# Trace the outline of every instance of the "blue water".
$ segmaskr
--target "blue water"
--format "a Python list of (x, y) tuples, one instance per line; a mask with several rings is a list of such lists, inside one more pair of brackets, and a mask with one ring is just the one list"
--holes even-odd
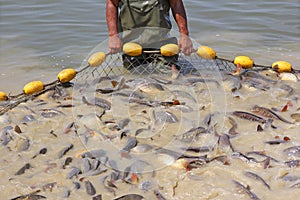
[[(107, 27), (105, 17), (105, 1), (87, 0), (83, 1), (33, 0), (19, 1), (1, 0), (0, 17), (0, 40), (1, 44), (0, 53), (0, 90), (16, 92), (20, 90), (25, 82), (37, 79), (48, 81), (55, 79), (56, 74), (64, 67), (71, 67), (78, 68), (83, 60), (96, 45), (107, 39)], [(252, 57), (257, 64), (270, 64), (278, 59), (290, 61), (295, 68), (300, 68), (300, 1), (296, 0), (283, 1), (243, 1), (239, 0), (233, 1), (226, 1), (216, 0), (208, 1), (186, 0), (185, 4), (188, 17), (190, 36), (199, 43), (211, 46), (217, 51), (217, 56), (233, 59), (235, 55), (244, 54)], [(173, 21), (174, 30), (178, 29)]]

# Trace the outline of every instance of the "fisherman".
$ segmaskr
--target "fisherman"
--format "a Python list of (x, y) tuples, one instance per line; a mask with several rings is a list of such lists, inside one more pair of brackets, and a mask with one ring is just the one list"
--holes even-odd
[[(163, 45), (170, 43), (177, 44), (184, 54), (189, 55), (194, 51), (192, 42), (189, 37), (186, 13), (182, 0), (107, 0), (106, 9), (106, 18), (108, 26), (109, 36), (109, 52), (113, 54), (122, 51), (122, 44), (129, 42), (135, 42), (141, 45), (145, 49), (158, 49)], [(128, 68), (134, 66), (139, 65), (146, 60), (149, 61), (149, 55), (143, 55), (135, 57), (131, 57), (127, 55), (123, 55), (123, 61), (124, 67)], [(169, 15), (170, 9), (171, 9), (179, 30), (180, 34), (179, 40), (177, 42), (177, 38), (168, 36), (172, 27)], [(177, 60), (178, 55), (171, 59)]]

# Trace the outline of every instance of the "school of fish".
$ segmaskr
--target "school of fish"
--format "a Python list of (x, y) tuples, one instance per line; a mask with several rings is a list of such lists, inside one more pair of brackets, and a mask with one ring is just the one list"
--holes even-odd
[(123, 200), (156, 199), (160, 200), (171, 199), (263, 199), (297, 199), (300, 195), (300, 90), (299, 74), (294, 74), (293, 80), (281, 80), (281, 76), (271, 70), (259, 71), (244, 70), (238, 73), (219, 71), (217, 76), (215, 72), (199, 72), (171, 78), (166, 75), (154, 74), (93, 77), (88, 80), (78, 79), (69, 84), (59, 85), (56, 89), (24, 103), (0, 116), (1, 143), (0, 174), (0, 183), (1, 199), (64, 199)]

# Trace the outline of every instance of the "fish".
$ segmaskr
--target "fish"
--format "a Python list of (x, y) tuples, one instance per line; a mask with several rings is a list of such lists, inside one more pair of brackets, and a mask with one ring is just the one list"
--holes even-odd
[(25, 151), (29, 149), (30, 145), (30, 140), (24, 137), (18, 137), (17, 140), (16, 148), (18, 152), (23, 151)]
[(285, 164), (289, 167), (291, 168), (298, 167), (300, 166), (300, 160), (289, 160), (291, 161), (287, 161), (283, 163)]
[(237, 127), (237, 123), (232, 117), (228, 117), (229, 121), (229, 123), (233, 126), (228, 130), (228, 134), (231, 135), (235, 135), (240, 134), (236, 131)]
[(121, 130), (122, 129), (129, 124), (130, 120), (129, 118), (124, 118), (126, 119), (123, 119), (118, 122), (114, 125), (113, 129), (117, 130)]
[(191, 106), (187, 105), (185, 105), (179, 104), (181, 105), (176, 105), (171, 107), (177, 110), (179, 110), (184, 113), (189, 113), (193, 111), (194, 110)]
[(152, 148), (153, 150), (153, 146), (152, 146), (148, 144), (139, 144), (130, 150), (134, 151), (132, 152), (139, 153), (144, 153), (150, 151)]
[(208, 161), (211, 162), (215, 160), (216, 160), (223, 163), (225, 165), (230, 165), (230, 160), (229, 162), (228, 156), (224, 155), (220, 155), (222, 156), (218, 156), (213, 158)]
[(188, 151), (194, 152), (197, 153), (209, 152), (214, 150), (214, 147), (210, 146), (201, 146), (199, 147), (194, 147), (182, 148), (183, 150)]
[(193, 161), (188, 162), (187, 166), (186, 167), (186, 168), (189, 172), (190, 170), (202, 167), (206, 164), (208, 163), (207, 157), (206, 156), (201, 159), (191, 160)]
[(63, 148), (58, 154), (58, 158), (60, 159), (61, 158), (75, 146), (72, 144), (67, 145), (65, 148)]
[(65, 169), (67, 165), (69, 165), (72, 161), (73, 160), (72, 157), (67, 157), (63, 163), (62, 166), (63, 169)]
[(251, 199), (256, 200), (260, 200), (259, 196), (258, 198), (257, 195), (250, 191), (250, 190), (249, 186), (246, 187), (237, 181), (235, 180), (233, 180), (233, 183), (236, 185), (240, 192), (242, 192), (248, 195)]
[(37, 120), (35, 118), (32, 114), (28, 114), (30, 115), (25, 115), (22, 120), (21, 119), (22, 124), (26, 124)]
[(92, 183), (88, 180), (87, 180), (84, 182), (87, 194), (92, 196), (96, 194), (96, 190)]
[(33, 159), (39, 155), (42, 154), (46, 154), (47, 152), (47, 148), (42, 148), (39, 152), (35, 154), (32, 158)]
[(140, 200), (144, 199), (144, 197), (138, 194), (127, 194), (113, 199), (114, 200)]
[(125, 83), (125, 78), (123, 77), (118, 81), (112, 80), (111, 83), (113, 87), (114, 88), (105, 88), (101, 89), (103, 88), (96, 89), (96, 92), (100, 92), (102, 94), (106, 94), (111, 93), (117, 91), (126, 87), (128, 87)]
[(230, 74), (226, 74), (226, 75), (223, 79), (223, 81), (232, 81), (231, 90), (230, 88), (231, 92), (235, 92), (239, 90), (239, 89), (243, 87), (242, 86), (241, 82), (242, 78), (241, 76), (238, 76)]
[(193, 128), (187, 131), (181, 135), (177, 136), (176, 135), (176, 139), (177, 139), (183, 142), (189, 143), (195, 140), (202, 134), (207, 133), (207, 129), (203, 127), (199, 126), (200, 127)]
[(212, 79), (208, 79), (200, 78), (196, 77), (198, 78), (187, 78), (186, 81), (191, 84), (194, 84), (199, 82), (203, 83), (207, 84), (206, 83), (210, 82), (214, 83), (218, 86), (220, 86), (220, 83), (217, 81)]
[(290, 186), (289, 188), (300, 188), (300, 182), (296, 183)]
[[(158, 147), (153, 150), (156, 153), (166, 154), (171, 156), (175, 158), (176, 159), (184, 158), (199, 159), (199, 156), (193, 156), (180, 153), (177, 152), (172, 150), (167, 149), (160, 147)], [(206, 156), (208, 155), (204, 155), (204, 157)]]
[(101, 178), (101, 180), (102, 184), (107, 191), (111, 193), (113, 193), (114, 197), (115, 196), (117, 195), (114, 193), (116, 193), (114, 189), (111, 187), (107, 185), (107, 181), (105, 180), (110, 176), (108, 175), (104, 176), (106, 177)]
[(253, 162), (258, 163), (258, 162), (255, 158), (251, 157), (249, 157), (240, 152), (234, 152), (230, 155), (234, 158), (238, 158), (242, 160), (242, 161), (249, 162)]
[(153, 101), (141, 99), (131, 98), (129, 99), (129, 103), (136, 103), (141, 105), (145, 105), (151, 107), (157, 107), (161, 105), (162, 104), (158, 101)]
[(154, 75), (150, 77), (152, 79), (156, 81), (161, 84), (170, 84), (173, 82), (171, 80), (165, 79), (159, 76)]
[(83, 158), (82, 161), (83, 161), (81, 169), (82, 169), (82, 173), (85, 173), (91, 170), (92, 167), (90, 162), (88, 158), (86, 157), (87, 158)]
[(263, 107), (255, 105), (254, 105), (251, 110), (252, 112), (268, 118), (280, 120), (284, 122), (289, 124), (293, 124), (293, 123), (285, 119), (274, 112), (270, 109)]
[(102, 200), (102, 194), (98, 194), (98, 195), (92, 197), (92, 200)]
[(153, 183), (150, 181), (144, 181), (140, 183), (139, 184), (138, 188), (141, 190), (145, 191), (149, 191), (153, 186)]
[(276, 82), (276, 81), (269, 79), (264, 76), (259, 74), (258, 72), (248, 70), (246, 71), (245, 71), (240, 75), (244, 77), (249, 77), (262, 80), (265, 82), (272, 83), (270, 84), (275, 84)]
[(285, 91), (287, 91), (286, 97), (288, 97), (292, 96), (295, 92), (295, 90), (290, 86), (286, 84), (282, 85), (279, 87)]
[(137, 145), (138, 142), (137, 141), (135, 138), (129, 137), (127, 140), (125, 147), (122, 148), (122, 151), (124, 151), (128, 152)]
[(229, 147), (232, 152), (234, 152), (234, 149), (230, 141), (230, 136), (226, 134), (222, 134), (224, 135), (220, 135), (218, 139), (218, 143), (219, 147), (223, 148), (222, 149), (226, 147)]
[(25, 165), (18, 170), (15, 174), (15, 175), (19, 175), (24, 174), (26, 170), (30, 169), (32, 166), (31, 167), (30, 163), (26, 163)]
[(186, 98), (193, 101), (195, 103), (197, 102), (196, 98), (194, 96), (187, 92), (180, 90), (173, 90), (172, 93), (174, 96), (178, 98), (179, 96), (182, 97)]
[(73, 177), (78, 175), (82, 173), (82, 172), (79, 168), (75, 167), (74, 166), (71, 170), (71, 172), (70, 170), (68, 174), (67, 172), (66, 178), (68, 179), (72, 179)]
[(235, 111), (231, 113), (231, 114), (236, 116), (242, 119), (250, 120), (251, 121), (255, 121), (263, 124), (267, 122), (267, 120), (263, 118), (258, 116), (251, 113), (246, 112), (242, 111)]
[(148, 82), (144, 83), (140, 85), (139, 85), (137, 89), (145, 93), (155, 94), (161, 92), (165, 90), (163, 86), (161, 84), (152, 82)]
[(258, 175), (252, 172), (248, 171), (247, 170), (244, 174), (248, 177), (252, 178), (261, 182), (270, 190), (271, 190), (271, 188), (269, 184), (268, 183), (267, 184), (265, 180)]
[(74, 183), (74, 189), (78, 190), (79, 188), (80, 190), (81, 186), (79, 182), (76, 181), (72, 183)]
[(168, 200), (157, 190), (153, 190), (154, 195), (155, 195), (158, 200)]
[(284, 143), (287, 143), (287, 141), (283, 140), (272, 140), (270, 141), (265, 141), (266, 144), (272, 145), (276, 145)]
[(57, 182), (50, 182), (52, 183), (48, 183), (42, 186), (43, 191), (50, 190), (48, 191), (52, 192), (52, 190), (57, 184)]
[(300, 157), (300, 146), (292, 146), (294, 147), (290, 147), (283, 150), (283, 152), (287, 155), (291, 157)]
[(35, 200), (42, 199), (46, 199), (46, 196), (36, 194), (39, 192), (40, 192), (40, 190), (36, 190), (38, 191), (35, 191), (31, 193), (24, 195), (19, 196), (14, 198), (9, 199), (12, 200)]
[(174, 123), (178, 122), (178, 120), (176, 116), (172, 113), (168, 111), (153, 111), (154, 117), (156, 122), (163, 123)]
[(65, 115), (63, 112), (53, 109), (43, 109), (39, 110), (42, 112), (40, 114), (45, 118), (50, 118), (60, 115), (60, 114)]
[(279, 163), (280, 161), (270, 156), (264, 154), (266, 153), (262, 151), (251, 151), (246, 153), (247, 157), (249, 155), (258, 155), (265, 158), (268, 158), (273, 161)]
[(282, 177), (282, 180), (292, 182), (300, 180), (300, 177), (299, 176), (295, 176), (285, 175)]
[(206, 127), (209, 127), (210, 126), (212, 121), (212, 116), (213, 118), (214, 114), (209, 114), (204, 118), (203, 123)]
[(8, 144), (11, 140), (12, 139), (12, 135), (11, 131), (13, 131), (13, 127), (11, 126), (6, 126), (2, 128), (1, 131), (1, 138), (0, 138), (2, 142), (2, 146), (3, 144), (4, 146)]
[(266, 91), (270, 89), (270, 86), (265, 82), (259, 79), (254, 78), (250, 77), (243, 77), (242, 82), (242, 83), (250, 85), (248, 86), (251, 87), (262, 90), (262, 91)]
[(92, 105), (100, 107), (106, 110), (110, 110), (111, 108), (111, 103), (108, 101), (102, 98), (96, 97), (90, 101), (88, 101), (88, 99), (84, 96), (82, 96), (82, 100), (85, 104), (90, 105)]

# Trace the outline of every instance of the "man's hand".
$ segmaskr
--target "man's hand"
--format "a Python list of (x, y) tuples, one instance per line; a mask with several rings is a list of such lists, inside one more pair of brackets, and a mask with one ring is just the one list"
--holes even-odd
[(193, 52), (195, 51), (193, 47), (193, 44), (189, 37), (187, 35), (181, 34), (179, 40), (178, 45), (181, 50), (185, 55), (189, 55)]
[(116, 34), (117, 35), (110, 36), (109, 39), (109, 53), (112, 54), (117, 53), (121, 51), (122, 51), (122, 42), (118, 35)]

